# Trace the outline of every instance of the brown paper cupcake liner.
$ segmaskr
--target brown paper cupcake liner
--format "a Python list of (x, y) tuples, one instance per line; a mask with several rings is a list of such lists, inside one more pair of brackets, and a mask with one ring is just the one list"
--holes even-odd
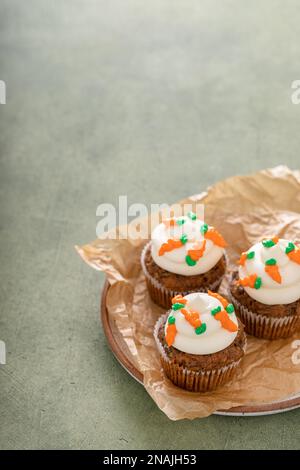
[[(164, 373), (173, 384), (179, 387), (192, 392), (202, 392), (202, 393), (214, 390), (220, 386), (232, 380), (240, 363), (242, 358), (225, 366), (216, 369), (195, 371), (179, 365), (171, 360), (167, 355), (159, 339), (158, 334), (159, 329), (166, 316), (168, 313), (159, 318), (155, 325), (154, 332), (154, 336), (160, 355), (160, 360)], [(246, 348), (246, 342), (245, 344), (244, 351)]]
[(244, 325), (246, 333), (247, 333), (258, 338), (273, 340), (286, 338), (293, 335), (297, 331), (299, 319), (299, 316), (286, 316), (278, 318), (265, 316), (251, 311), (241, 304), (231, 293), (227, 294), (230, 298), (236, 309), (236, 313)]
[(185, 291), (175, 291), (164, 286), (156, 279), (150, 275), (146, 268), (145, 263), (145, 255), (149, 245), (152, 242), (148, 242), (145, 246), (142, 252), (141, 257), (141, 263), (144, 274), (145, 274), (147, 287), (151, 298), (154, 302), (162, 307), (167, 309), (171, 307), (172, 302), (172, 298), (179, 294), (184, 296), (190, 293), (197, 292), (207, 292), (207, 290), (216, 291), (218, 290), (222, 282), (224, 275), (223, 275), (212, 283), (204, 287), (198, 287), (198, 288)]

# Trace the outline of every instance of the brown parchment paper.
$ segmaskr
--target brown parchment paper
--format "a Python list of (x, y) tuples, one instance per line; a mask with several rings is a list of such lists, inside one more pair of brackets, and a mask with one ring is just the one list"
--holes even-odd
[[(235, 381), (214, 392), (199, 394), (188, 392), (174, 386), (162, 373), (152, 333), (156, 320), (163, 311), (150, 301), (141, 269), (139, 257), (146, 240), (119, 240), (99, 239), (89, 244), (76, 248), (82, 258), (92, 267), (105, 272), (111, 286), (108, 292), (107, 301), (108, 313), (115, 322), (116, 327), (128, 346), (135, 364), (144, 375), (144, 386), (158, 406), (170, 419), (175, 420), (186, 418), (190, 419), (207, 416), (217, 410), (225, 410), (235, 406), (268, 403), (300, 394), (300, 365), (292, 363), (292, 355), (295, 351), (292, 344), (295, 339), (300, 339), (300, 332), (289, 339), (273, 341), (262, 340), (249, 336), (247, 352)], [(296, 241), (300, 240), (300, 171), (292, 171), (283, 165), (246, 176), (235, 176), (220, 182), (208, 188), (206, 192), (188, 198), (180, 203), (204, 202), (205, 206), (205, 220), (219, 229), (229, 244), (228, 256), (233, 267), (239, 254), (262, 237), (276, 234)], [(221, 285), (221, 290), (226, 293), (227, 280)]]

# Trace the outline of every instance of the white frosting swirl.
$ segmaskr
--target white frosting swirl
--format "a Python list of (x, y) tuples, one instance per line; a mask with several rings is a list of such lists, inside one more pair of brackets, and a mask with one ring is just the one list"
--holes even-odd
[[(197, 335), (194, 328), (185, 318), (184, 314), (179, 310), (172, 310), (169, 316), (174, 316), (177, 332), (172, 346), (181, 351), (190, 354), (205, 355), (214, 353), (223, 350), (233, 342), (237, 335), (238, 331), (234, 332), (230, 332), (222, 327), (221, 322), (212, 315), (211, 310), (221, 306), (222, 311), (224, 308), (219, 300), (205, 293), (192, 293), (184, 297), (187, 301), (186, 308), (198, 311), (201, 322), (206, 324), (206, 330), (204, 333)], [(237, 325), (239, 325), (235, 314), (233, 311), (229, 316), (230, 320)], [(167, 320), (165, 328), (165, 335), (166, 333), (168, 324)]]
[[(225, 250), (215, 244), (210, 240), (206, 240), (205, 249), (203, 255), (195, 265), (191, 266), (187, 264), (186, 259), (189, 250), (193, 249), (197, 242), (201, 245), (205, 238), (201, 232), (201, 228), (205, 223), (199, 219), (191, 220), (188, 216), (175, 218), (175, 221), (183, 219), (185, 224), (179, 225), (176, 223), (169, 227), (163, 223), (159, 224), (152, 232), (151, 254), (153, 259), (158, 266), (167, 271), (173, 273), (186, 276), (202, 274), (208, 271), (217, 264), (223, 255)], [(179, 239), (183, 234), (187, 235), (188, 241), (181, 247), (165, 253), (160, 256), (159, 251), (162, 245), (170, 239)]]
[[(254, 252), (254, 257), (251, 259), (246, 259), (245, 263), (239, 267), (239, 278), (242, 279), (254, 274), (261, 278), (261, 287), (257, 289), (244, 286), (245, 290), (250, 297), (266, 305), (287, 304), (294, 302), (300, 298), (300, 265), (295, 262), (291, 261), (286, 253), (286, 249), (291, 241), (284, 239), (279, 239), (278, 243), (271, 247), (265, 247), (262, 242), (257, 243), (250, 248), (247, 253)], [(276, 282), (265, 270), (265, 262), (271, 259), (275, 259), (281, 276), (281, 283)]]

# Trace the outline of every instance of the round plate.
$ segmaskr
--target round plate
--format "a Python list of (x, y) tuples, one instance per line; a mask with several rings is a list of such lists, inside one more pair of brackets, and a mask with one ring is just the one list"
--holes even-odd
[[(124, 340), (118, 331), (113, 321), (109, 317), (106, 305), (106, 299), (109, 286), (108, 280), (106, 281), (101, 295), (101, 306), (100, 311), (104, 332), (112, 352), (118, 361), (132, 377), (142, 384), (143, 384), (143, 375), (137, 367), (131, 354)], [(222, 411), (222, 410), (215, 412), (214, 414), (234, 416), (255, 416), (273, 414), (289, 411), (300, 407), (300, 393), (299, 395), (285, 398), (285, 399), (267, 404), (265, 403), (253, 406), (241, 406)]]

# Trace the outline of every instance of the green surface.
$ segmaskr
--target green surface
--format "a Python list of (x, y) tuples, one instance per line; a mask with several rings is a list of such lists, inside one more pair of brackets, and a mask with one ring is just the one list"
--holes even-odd
[(7, 105), (0, 105), (1, 191), (1, 301), (0, 338), (6, 342), (8, 351), (7, 364), (0, 367), (0, 448), (103, 448), (190, 449), (299, 448), (299, 411), (259, 418), (211, 417), (202, 420), (171, 422), (158, 409), (146, 392), (118, 364), (110, 352), (99, 322), (99, 297), (103, 276), (86, 266), (75, 253), (73, 245), (95, 239), (96, 207), (102, 202), (116, 203), (119, 194), (127, 194), (130, 202), (171, 202), (200, 191), (221, 178), (283, 163), (293, 168), (299, 167), (299, 132), (300, 106), (291, 105), (291, 82), (299, 78), (299, 4), (295, 1), (155, 1), (90, 1), (2, 0), (0, 7), (0, 78), (7, 84)]

